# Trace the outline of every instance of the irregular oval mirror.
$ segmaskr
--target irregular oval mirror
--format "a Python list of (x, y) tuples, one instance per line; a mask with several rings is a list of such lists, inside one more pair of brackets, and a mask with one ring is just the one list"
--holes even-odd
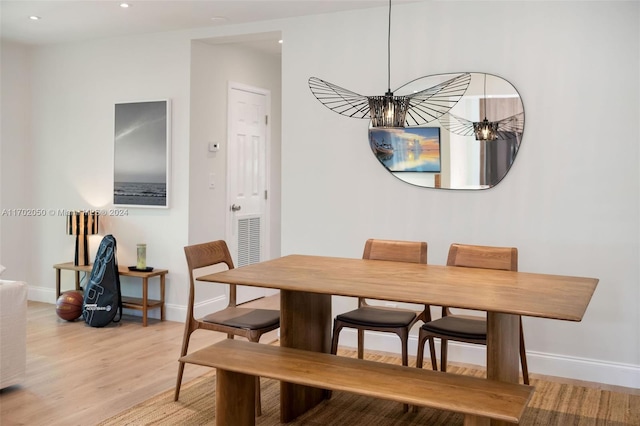
[[(447, 113), (422, 126), (399, 128), (369, 128), (369, 141), (372, 151), (381, 164), (395, 176), (408, 183), (422, 187), (452, 189), (486, 189), (497, 185), (505, 176), (513, 164), (521, 142), (524, 129), (524, 110), (522, 101), (515, 87), (502, 78), (491, 74), (470, 72), (471, 80), (465, 93)], [(395, 90), (393, 95), (400, 96), (407, 95), (433, 87), (463, 73), (449, 73), (421, 77)]]

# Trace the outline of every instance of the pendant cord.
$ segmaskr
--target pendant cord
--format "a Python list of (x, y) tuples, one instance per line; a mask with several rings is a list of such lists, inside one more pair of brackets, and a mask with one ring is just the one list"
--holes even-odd
[(484, 111), (484, 117), (486, 121), (487, 112), (486, 109), (486, 74), (485, 72), (484, 79), (484, 95), (483, 99)]
[(390, 85), (390, 44), (391, 24), (391, 0), (389, 0), (389, 6), (388, 21), (389, 19), (388, 26), (388, 91), (391, 92)]

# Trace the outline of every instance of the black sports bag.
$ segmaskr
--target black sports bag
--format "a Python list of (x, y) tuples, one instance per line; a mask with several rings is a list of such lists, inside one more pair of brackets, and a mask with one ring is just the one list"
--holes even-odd
[[(102, 327), (107, 325), (111, 322), (117, 322), (121, 319), (122, 313), (122, 303), (121, 292), (116, 253), (116, 239), (111, 235), (107, 235), (101, 241), (93, 266), (89, 282), (84, 291), (84, 298), (82, 312), (85, 322), (89, 325), (95, 327)], [(119, 315), (116, 321), (115, 318), (119, 311)]]

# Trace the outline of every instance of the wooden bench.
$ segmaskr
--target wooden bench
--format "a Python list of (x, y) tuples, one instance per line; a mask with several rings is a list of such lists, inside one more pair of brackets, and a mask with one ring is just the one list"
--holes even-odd
[(329, 390), (342, 391), (414, 405), (461, 413), (465, 415), (464, 425), (488, 425), (492, 419), (514, 423), (518, 423), (534, 391), (534, 387), (461, 375), (440, 372), (289, 348), (228, 339), (181, 357), (182, 362), (217, 368), (216, 393), (216, 426), (227, 425), (242, 426), (255, 424), (255, 376), (262, 377)]

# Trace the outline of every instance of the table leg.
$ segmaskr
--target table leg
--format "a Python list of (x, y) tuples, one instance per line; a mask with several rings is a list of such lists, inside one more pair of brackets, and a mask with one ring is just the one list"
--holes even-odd
[[(331, 343), (331, 295), (319, 294), (281, 290), (281, 346), (319, 352), (330, 353)], [(300, 415), (319, 404), (326, 396), (325, 390), (285, 382), (281, 382), (281, 422), (286, 423), (291, 421)]]
[(76, 291), (79, 291), (80, 289), (80, 271), (75, 271), (75, 287)]
[[(516, 383), (519, 381), (519, 323), (520, 317), (517, 315), (506, 314), (502, 313), (487, 312), (487, 379)], [(510, 423), (492, 420), (490, 425), (495, 426), (507, 425)]]
[(61, 269), (56, 268), (56, 302), (59, 297), (61, 293)]
[(148, 298), (148, 280), (147, 276), (142, 278), (143, 283), (142, 294), (142, 309), (143, 323), (143, 327), (147, 327), (147, 318), (148, 302), (147, 304)]
[(161, 320), (162, 322), (165, 318), (165, 274), (161, 274), (163, 275), (160, 275), (160, 291), (161, 311)]

